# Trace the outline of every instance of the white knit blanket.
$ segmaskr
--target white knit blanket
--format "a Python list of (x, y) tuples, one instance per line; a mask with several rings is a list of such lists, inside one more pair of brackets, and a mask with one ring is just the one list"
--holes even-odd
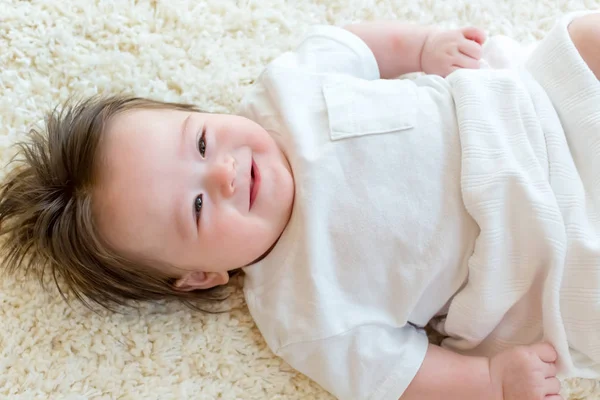
[(564, 17), (528, 57), (524, 68), (508, 70), (459, 71), (448, 78), (454, 92), (462, 146), (462, 190), (465, 206), (480, 228), (473, 254), (468, 263), (468, 282), (451, 302), (443, 330), (450, 336), (444, 345), (470, 354), (492, 354), (513, 345), (547, 340), (558, 349), (561, 373), (570, 376), (598, 378), (600, 369), (600, 323), (600, 244), (598, 172), (600, 140), (600, 83), (585, 64), (570, 39), (566, 25), (579, 14)]

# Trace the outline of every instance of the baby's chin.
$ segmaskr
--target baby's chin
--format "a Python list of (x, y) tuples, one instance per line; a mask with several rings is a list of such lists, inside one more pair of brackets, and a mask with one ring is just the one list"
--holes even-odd
[(248, 267), (261, 261), (270, 254), (270, 253), (274, 248), (281, 237), (282, 233), (283, 235), (283, 229), (282, 231), (273, 244), (261, 255), (253, 261), (244, 266), (244, 267)]
[(244, 268), (252, 266), (252, 265), (257, 263), (264, 259), (272, 250), (275, 246), (277, 242), (274, 243), (274, 244), (270, 246), (268, 250), (266, 251), (261, 255), (257, 258), (251, 262), (244, 266)]
[[(289, 174), (286, 178), (287, 182), (283, 183), (289, 185), (288, 190), (285, 191), (285, 195), (278, 199), (282, 203), (286, 203), (288, 207), (280, 208), (277, 210), (275, 215), (271, 215), (271, 221), (278, 226), (271, 231), (272, 234), (277, 234), (271, 245), (263, 251), (261, 255), (243, 267), (248, 267), (259, 262), (269, 255), (276, 245), (285, 231), (289, 223), (293, 213), (295, 194), (295, 183), (288, 163), (287, 165)], [(286, 164), (287, 160), (282, 152), (282, 158), (283, 156)]]

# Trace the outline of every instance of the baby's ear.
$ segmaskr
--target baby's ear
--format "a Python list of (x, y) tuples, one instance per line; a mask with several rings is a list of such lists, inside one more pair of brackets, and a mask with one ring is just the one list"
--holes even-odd
[(226, 272), (212, 272), (192, 271), (194, 272), (189, 272), (181, 278), (178, 279), (174, 284), (175, 289), (181, 291), (189, 291), (201, 289), (209, 289), (213, 287), (226, 284), (229, 280), (229, 274)]

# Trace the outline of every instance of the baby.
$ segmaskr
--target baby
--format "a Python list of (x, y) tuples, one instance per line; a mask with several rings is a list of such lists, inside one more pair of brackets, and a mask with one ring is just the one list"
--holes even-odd
[[(447, 30), (388, 22), (314, 28), (295, 52), (285, 53), (269, 65), (245, 97), (238, 116), (203, 113), (193, 106), (126, 97), (93, 98), (49, 115), (46, 133), (31, 132), (30, 140), (20, 144), (20, 165), (5, 180), (0, 197), (0, 222), (8, 268), (50, 273), (83, 300), (110, 307), (133, 300), (176, 298), (198, 308), (222, 298), (222, 289), (237, 270), (245, 272), (244, 293), (251, 313), (272, 351), (341, 399), (561, 399), (558, 376), (600, 377), (600, 175), (600, 82), (600, 14), (586, 12), (568, 15), (520, 62), (512, 52), (493, 53), (482, 31), (474, 28)], [(429, 324), (446, 337), (441, 346), (429, 344), (423, 328)], [(411, 80), (389, 78), (420, 71), (427, 73)]]

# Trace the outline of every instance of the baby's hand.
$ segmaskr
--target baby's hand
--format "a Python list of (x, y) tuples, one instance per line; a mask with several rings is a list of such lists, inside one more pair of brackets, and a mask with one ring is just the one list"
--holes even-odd
[(425, 73), (438, 75), (445, 77), (455, 70), (461, 68), (479, 69), (479, 61), (482, 55), (482, 45), (485, 41), (486, 35), (482, 30), (472, 27), (450, 30), (440, 30), (432, 31), (427, 38), (423, 47), (421, 55), (421, 68)]
[(493, 357), (490, 362), (490, 374), (495, 393), (494, 399), (513, 400), (559, 400), (563, 398), (559, 395), (560, 387), (560, 381), (556, 378), (557, 368), (555, 364), (557, 353), (551, 345), (546, 343), (539, 343), (534, 345), (515, 347), (500, 353)]

